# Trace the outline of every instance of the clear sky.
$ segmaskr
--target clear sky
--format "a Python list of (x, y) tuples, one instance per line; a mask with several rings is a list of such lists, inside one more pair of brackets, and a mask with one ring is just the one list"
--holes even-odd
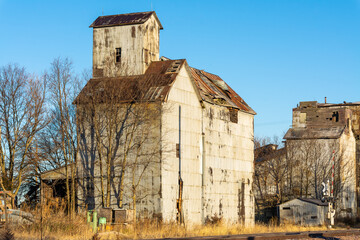
[(300, 101), (315, 101), (323, 102), (326, 95), (328, 102), (338, 103), (344, 101), (351, 102), (360, 101), (360, 0), (224, 0), (220, 1), (204, 0), (185, 0), (181, 1), (165, 0), (110, 1), (106, 0), (68, 1), (34, 0), (30, 1), (0, 0), (0, 67), (10, 62), (25, 66), (30, 73), (41, 74), (55, 57), (69, 57), (73, 61), (76, 71), (80, 73), (84, 68), (91, 68), (92, 60), (92, 29), (87, 27), (100, 15), (106, 15), (155, 10), (164, 28), (160, 35), (160, 55), (175, 59), (185, 57), (191, 66), (219, 75), (257, 112), (255, 119), (255, 136), (282, 136), (291, 125), (292, 109)]

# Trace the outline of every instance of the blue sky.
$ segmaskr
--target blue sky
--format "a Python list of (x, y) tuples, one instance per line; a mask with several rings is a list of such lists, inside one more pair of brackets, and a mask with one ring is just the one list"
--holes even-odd
[(190, 0), (176, 1), (166, 0), (112, 1), (108, 0), (98, 1), (93, 0), (83, 1), (36, 1), (0, 0), (0, 66), (10, 63), (17, 63), (26, 67), (29, 72), (39, 74), (49, 67), (50, 61), (59, 56), (72, 58), (76, 71), (80, 73), (84, 68), (91, 68), (92, 60), (92, 29), (87, 27), (100, 15), (105, 15), (155, 10), (164, 28), (160, 35), (160, 54), (172, 58), (186, 58), (191, 66), (220, 75), (257, 113), (255, 120), (255, 136), (282, 136), (291, 125), (292, 109), (300, 101), (315, 101), (323, 102), (325, 95), (330, 103), (360, 101), (360, 0), (235, 0), (211, 1)]

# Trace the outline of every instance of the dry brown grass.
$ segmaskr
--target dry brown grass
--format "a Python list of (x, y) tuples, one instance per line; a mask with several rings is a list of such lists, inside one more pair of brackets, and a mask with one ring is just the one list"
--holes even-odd
[(249, 227), (245, 227), (239, 224), (230, 224), (220, 223), (212, 225), (195, 225), (190, 227), (180, 226), (175, 223), (160, 224), (155, 222), (143, 221), (137, 226), (136, 230), (131, 226), (114, 228), (113, 231), (120, 233), (117, 237), (109, 238), (110, 239), (127, 239), (158, 238), (181, 237), (204, 236), (229, 235), (240, 234), (265, 233), (276, 232), (289, 232), (308, 231), (327, 230), (326, 226), (308, 227), (303, 227), (291, 224), (284, 224), (280, 225), (272, 224), (267, 225), (263, 224), (255, 224), (255, 226)]
[[(290, 224), (279, 225), (271, 224), (267, 225), (263, 224), (257, 224), (252, 227), (247, 227), (237, 224), (226, 224), (222, 223), (211, 225), (207, 225), (181, 226), (175, 223), (160, 223), (149, 221), (142, 221), (137, 225), (136, 230), (132, 225), (124, 226), (115, 226), (110, 233), (99, 233), (99, 239), (139, 239), (180, 237), (203, 236), (214, 236), (219, 235), (242, 234), (263, 233), (278, 232), (288, 232), (307, 231), (326, 230), (326, 226), (310, 227), (303, 227)], [(93, 235), (90, 227), (86, 224), (84, 215), (78, 215), (71, 219), (62, 213), (44, 218), (42, 226), (43, 238), (50, 239), (92, 239)], [(33, 224), (26, 226), (17, 226), (13, 231), (17, 239), (40, 239), (41, 233), (41, 223), (38, 221)]]
[[(221, 222), (215, 224), (186, 226), (181, 226), (175, 223), (161, 223), (154, 221), (139, 221), (135, 229), (132, 225), (125, 226), (121, 225), (113, 226), (111, 233), (98, 233), (99, 239), (139, 239), (180, 237), (203, 236), (261, 233), (280, 232), (287, 232), (310, 231), (323, 230), (328, 229), (324, 226), (312, 227), (303, 227), (291, 224), (286, 224), (278, 225), (274, 222), (267, 225), (263, 224), (257, 224), (251, 227), (247, 227), (237, 224), (228, 224)], [(94, 234), (86, 222), (86, 218), (85, 214), (78, 214), (71, 218), (65, 214), (65, 204), (54, 201), (55, 203), (49, 203), (44, 205), (42, 209), (42, 221), (41, 218), (41, 208), (33, 210), (26, 209), (27, 212), (31, 211), (35, 217), (34, 223), (27, 225), (15, 225), (11, 227), (16, 239), (40, 239), (42, 234), (43, 239), (92, 239)]]
[(11, 225), (10, 227), (16, 239), (42, 239), (52, 239), (92, 239), (93, 233), (90, 228), (86, 222), (86, 218), (85, 214), (78, 214), (72, 217), (67, 215), (65, 209), (65, 204), (53, 199), (46, 204), (44, 204), (42, 208), (39, 207), (35, 209), (31, 210), (27, 208), (21, 210), (32, 213), (34, 217), (34, 222), (31, 224)]

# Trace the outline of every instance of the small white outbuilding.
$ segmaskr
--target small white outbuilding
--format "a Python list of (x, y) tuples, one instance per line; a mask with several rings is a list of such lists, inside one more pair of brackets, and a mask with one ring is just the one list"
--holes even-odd
[(322, 201), (318, 199), (297, 198), (284, 203), (279, 205), (279, 218), (281, 223), (290, 222), (295, 224), (312, 226), (325, 224), (326, 220), (326, 216), (328, 211), (328, 203)]

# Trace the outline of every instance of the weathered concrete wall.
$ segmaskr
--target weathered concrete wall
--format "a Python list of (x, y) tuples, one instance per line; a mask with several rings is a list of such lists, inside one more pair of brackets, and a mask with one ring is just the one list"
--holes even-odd
[[(136, 191), (137, 199), (137, 215), (143, 217), (158, 217), (161, 212), (160, 201), (160, 134), (160, 116), (154, 118), (150, 126), (138, 124), (131, 119), (124, 121), (125, 117), (120, 117), (117, 123), (118, 125), (125, 124), (128, 129), (124, 129), (117, 145), (115, 136), (111, 145), (113, 149), (118, 148), (116, 155), (112, 160), (111, 167), (111, 192), (110, 207), (115, 208), (119, 207), (120, 180), (123, 161), (126, 156), (123, 203), (125, 209), (132, 209), (133, 205), (132, 196), (132, 177), (134, 167), (136, 165), (135, 174), (135, 184), (138, 180), (144, 166), (148, 167), (142, 176)], [(100, 165), (95, 130), (91, 126), (89, 115), (84, 115), (85, 119), (79, 116), (82, 106), (78, 106), (78, 119), (84, 119), (79, 126), (80, 142), (79, 162), (77, 167), (78, 175), (78, 204), (82, 207), (90, 209), (101, 207), (101, 180)], [(107, 188), (106, 147), (110, 146), (106, 140), (108, 136), (106, 130), (106, 118), (109, 114), (105, 112), (107, 108), (105, 106), (103, 111), (98, 114), (102, 116), (100, 119), (103, 124), (101, 135), (101, 142), (104, 146), (102, 154), (103, 176), (105, 195)], [(138, 129), (133, 136), (133, 141), (130, 140), (129, 130), (135, 125)], [(140, 137), (143, 137), (143, 143), (139, 152), (136, 144)], [(126, 148), (124, 145), (133, 144), (133, 147)], [(119, 110), (119, 114), (126, 112)], [(144, 137), (144, 132), (149, 135)], [(121, 104), (118, 109), (122, 109)]]
[(341, 126), (345, 126), (351, 119), (351, 110), (346, 107), (338, 107), (320, 108), (316, 106), (311, 106), (303, 107), (301, 106), (293, 110), (293, 128), (316, 127), (320, 127)]
[[(151, 16), (149, 20), (142, 24), (134, 25), (117, 26), (100, 28), (93, 28), (93, 77), (109, 77), (122, 76), (139, 75), (145, 72), (151, 61), (155, 61), (159, 60), (159, 35), (160, 27), (154, 16)], [(121, 48), (121, 61), (116, 63), (115, 60), (115, 48)]]
[(357, 214), (357, 195), (356, 186), (357, 188), (356, 179), (356, 168), (357, 170), (356, 161), (356, 142), (352, 131), (349, 131), (349, 134), (342, 134), (340, 141), (340, 152), (342, 160), (340, 168), (341, 180), (341, 187), (340, 202), (338, 205), (337, 210), (339, 211), (337, 217), (351, 218), (355, 218)]
[(180, 70), (176, 80), (170, 91), (167, 102), (164, 105), (164, 110), (162, 118), (162, 137), (165, 150), (163, 153), (162, 164), (162, 204), (163, 217), (165, 221), (175, 221), (177, 211), (176, 204), (179, 194), (178, 174), (179, 170), (179, 159), (176, 155), (176, 146), (179, 142), (179, 106), (181, 106), (181, 172), (183, 183), (183, 211), (186, 223), (202, 223), (201, 214), (201, 153), (200, 149), (201, 145), (201, 115), (202, 109), (198, 98), (195, 92), (188, 74), (183, 66)]
[(230, 115), (227, 108), (215, 105), (205, 103), (203, 121), (205, 148), (205, 152), (203, 172), (204, 176), (204, 218), (210, 218), (216, 215), (230, 222), (240, 222), (249, 225), (254, 224), (254, 199), (252, 191), (252, 187), (254, 168), (253, 121), (253, 115), (238, 111), (238, 123), (234, 123), (230, 121)]
[(230, 222), (241, 222), (248, 225), (254, 223), (254, 203), (251, 189), (253, 178), (253, 115), (238, 111), (238, 123), (231, 122), (229, 110), (225, 107), (204, 103), (202, 108), (187, 72), (182, 68), (178, 77), (170, 92), (166, 106), (170, 106), (170, 111), (163, 113), (163, 139), (170, 147), (168, 152), (163, 154), (162, 165), (162, 182), (163, 216), (165, 220), (175, 220), (176, 214), (176, 203), (179, 187), (178, 180), (179, 160), (176, 156), (176, 146), (179, 136), (179, 106), (181, 106), (181, 152), (182, 178), (184, 183), (183, 194), (183, 205), (185, 220), (189, 223), (202, 223), (216, 216)]

